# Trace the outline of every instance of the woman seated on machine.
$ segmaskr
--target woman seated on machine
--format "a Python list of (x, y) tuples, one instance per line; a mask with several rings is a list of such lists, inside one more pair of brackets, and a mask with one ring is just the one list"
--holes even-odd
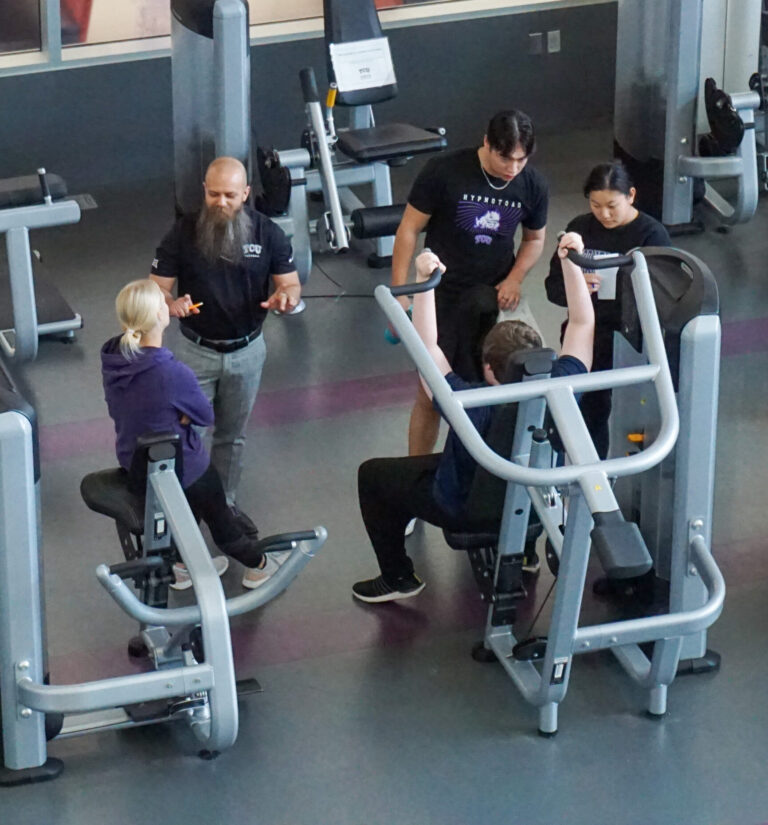
[[(404, 545), (405, 527), (411, 518), (418, 517), (437, 526), (460, 529), (477, 465), (452, 428), (448, 434), (443, 453), (395, 458), (374, 458), (362, 464), (358, 472), (358, 489), (361, 514), (381, 570), (377, 577), (355, 583), (352, 588), (354, 597), (369, 604), (414, 597), (426, 586), (416, 573)], [(578, 234), (572, 232), (562, 235), (557, 252), (563, 269), (565, 289), (571, 322), (565, 334), (560, 357), (553, 365), (552, 377), (585, 373), (590, 369), (593, 346), (594, 316), (592, 302), (580, 268), (567, 259), (568, 250), (583, 251), (583, 243)], [(488, 385), (498, 384), (510, 356), (517, 351), (542, 347), (538, 332), (523, 322), (510, 320), (497, 323), (486, 336), (482, 349), (483, 375)], [(454, 392), (484, 385), (468, 383), (455, 374), (437, 343), (434, 290), (414, 294), (412, 321), (415, 328), (434, 361)], [(486, 438), (490, 428), (493, 406), (469, 408), (466, 413), (482, 438)], [(441, 262), (433, 253), (425, 251), (416, 259), (417, 281), (425, 281)], [(431, 392), (422, 378), (425, 390), (431, 398)]]
[[(595, 257), (604, 257), (611, 254), (626, 254), (634, 248), (653, 246), (670, 246), (670, 238), (663, 224), (634, 207), (636, 191), (624, 166), (619, 161), (595, 166), (587, 178), (583, 188), (584, 196), (589, 200), (590, 212), (576, 217), (567, 224), (566, 231), (578, 233), (583, 239), (586, 254)], [(595, 307), (595, 332), (592, 371), (613, 369), (613, 332), (619, 328), (621, 317), (620, 303), (616, 298), (616, 270), (608, 269), (600, 272), (586, 271), (584, 275)], [(608, 422), (611, 409), (611, 390), (602, 390), (585, 394), (580, 402), (585, 422), (593, 438), (598, 454), (602, 460), (607, 457), (609, 446)], [(546, 292), (550, 302), (567, 307), (566, 296), (558, 252), (551, 258), (550, 271), (545, 281)], [(563, 325), (563, 335), (568, 325), (567, 319)]]
[[(214, 423), (213, 407), (203, 393), (192, 370), (177, 360), (162, 344), (164, 332), (169, 323), (168, 307), (160, 288), (149, 278), (128, 283), (116, 297), (116, 313), (124, 333), (107, 341), (101, 351), (103, 384), (109, 413), (115, 424), (117, 457), (122, 467), (129, 471), (138, 437), (151, 432), (176, 432), (181, 440), (183, 459), (181, 483), (195, 518), (206, 522), (216, 544), (222, 552), (245, 565), (244, 586), (253, 589), (266, 582), (280, 567), (280, 554), (260, 554), (257, 549), (258, 536), (254, 527), (249, 535), (228, 507), (220, 477), (212, 464), (195, 426), (206, 427)], [(188, 589), (192, 583), (185, 566), (178, 561), (174, 566), (175, 583), (170, 586), (178, 590)], [(220, 577), (230, 564), (225, 556), (212, 559)]]

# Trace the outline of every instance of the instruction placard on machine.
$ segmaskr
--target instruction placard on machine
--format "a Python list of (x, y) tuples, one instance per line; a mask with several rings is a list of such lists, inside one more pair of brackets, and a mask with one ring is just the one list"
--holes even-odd
[[(600, 300), (614, 300), (616, 297), (616, 287), (618, 267), (611, 267), (599, 271), (600, 279), (600, 286), (596, 296)], [(583, 254), (595, 260), (601, 260), (606, 258), (617, 257), (619, 253), (612, 253), (585, 249)], [(593, 272), (595, 271), (584, 268), (585, 273), (589, 271)]]
[(340, 92), (348, 92), (396, 84), (395, 74), (387, 37), (377, 38), (330, 45), (330, 54), (337, 85)]

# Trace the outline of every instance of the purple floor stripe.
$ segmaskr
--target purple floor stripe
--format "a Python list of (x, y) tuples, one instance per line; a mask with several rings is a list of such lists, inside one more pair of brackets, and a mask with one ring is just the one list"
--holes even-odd
[[(474, 588), (462, 586), (438, 592), (428, 589), (412, 602), (373, 606), (358, 605), (350, 596), (342, 595), (337, 609), (320, 613), (272, 620), (268, 611), (254, 614), (256, 620), (238, 619), (232, 630), (232, 639), (239, 676), (257, 675), (258, 668), (289, 662), (342, 654), (379, 647), (404, 647), (425, 643), (436, 636), (476, 628), (481, 639), (486, 609)], [(97, 650), (77, 651), (51, 657), (50, 667), (53, 683), (65, 684), (110, 677), (147, 668), (130, 661), (126, 652), (127, 637), (118, 646)], [(757, 537), (734, 542), (717, 544), (714, 552), (733, 598), (734, 589), (768, 579), (768, 556), (765, 538)], [(519, 621), (526, 627), (548, 588), (548, 580), (542, 579), (541, 586), (534, 586), (535, 596), (520, 604)], [(587, 602), (592, 606), (582, 618), (588, 624), (609, 620), (601, 614), (606, 605)], [(547, 622), (546, 613), (539, 621)], [(291, 598), (289, 592), (281, 598)]]
[[(418, 604), (405, 603), (368, 607), (353, 603), (351, 594), (339, 609), (311, 616), (297, 616), (290, 620), (270, 621), (269, 613), (255, 615), (258, 620), (249, 625), (248, 619), (239, 621), (232, 630), (232, 640), (236, 666), (241, 677), (253, 674), (260, 667), (357, 651), (382, 646), (406, 646), (425, 641), (433, 635), (476, 627), (481, 638), (486, 608), (478, 598), (476, 590), (435, 594), (424, 593), (418, 600)], [(49, 664), (53, 684), (67, 684), (114, 676), (148, 669), (147, 663), (130, 661), (126, 652), (127, 637), (120, 646), (72, 653), (51, 657)]]
[[(409, 404), (415, 396), (416, 378), (413, 372), (405, 372), (260, 393), (248, 429), (273, 427), (298, 422), (334, 417), (356, 411)], [(40, 427), (41, 458), (45, 463), (114, 449), (114, 429), (111, 419), (101, 418)]]
[(722, 356), (727, 357), (764, 351), (768, 349), (768, 318), (756, 318), (740, 321), (734, 321), (723, 324), (722, 333)]
[[(415, 393), (415, 379), (413, 371), (260, 393), (248, 428), (266, 428), (304, 421), (335, 417), (351, 412), (411, 403)], [(73, 456), (112, 450), (114, 446), (114, 432), (111, 420), (105, 417), (88, 420), (41, 427), (40, 436), (42, 460), (47, 462), (65, 459)], [(753, 353), (768, 350), (768, 317), (723, 324), (722, 353), (724, 357)]]

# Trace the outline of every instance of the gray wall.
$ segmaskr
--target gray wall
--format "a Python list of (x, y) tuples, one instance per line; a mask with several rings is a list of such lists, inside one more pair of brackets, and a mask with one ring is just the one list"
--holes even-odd
[[(616, 4), (607, 4), (493, 17), (389, 30), (388, 34), (400, 86), (399, 97), (376, 108), (379, 120), (408, 120), (425, 125), (447, 126), (452, 147), (478, 143), (489, 115), (500, 108), (517, 107), (531, 114), (541, 134), (607, 124), (612, 116), (615, 64)], [(0, 79), (0, 177), (24, 174), (43, 164), (67, 178), (73, 192), (134, 179), (170, 178), (172, 171), (172, 145), (170, 59), (164, 58)], [(259, 142), (279, 147), (296, 147), (304, 122), (298, 78), (299, 68), (311, 64), (324, 79), (323, 40), (317, 39), (254, 47), (252, 57), (254, 118)], [(537, 56), (528, 55), (528, 33), (560, 28), (563, 46), (560, 54)]]

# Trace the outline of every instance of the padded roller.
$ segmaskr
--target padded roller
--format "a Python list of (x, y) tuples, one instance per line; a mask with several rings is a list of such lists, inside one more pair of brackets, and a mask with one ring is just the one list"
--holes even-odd
[(352, 231), (354, 236), (359, 239), (383, 237), (395, 234), (402, 218), (406, 204), (395, 204), (395, 205), (357, 209), (352, 212), (350, 216), (353, 224)]
[(591, 533), (592, 544), (608, 577), (614, 579), (622, 579), (638, 577), (648, 572), (652, 566), (652, 559), (637, 524), (625, 521), (619, 510), (608, 512), (598, 512), (593, 514), (595, 526)]
[(312, 68), (304, 68), (299, 72), (303, 98), (306, 103), (320, 102), (320, 98), (315, 76), (314, 72)]

